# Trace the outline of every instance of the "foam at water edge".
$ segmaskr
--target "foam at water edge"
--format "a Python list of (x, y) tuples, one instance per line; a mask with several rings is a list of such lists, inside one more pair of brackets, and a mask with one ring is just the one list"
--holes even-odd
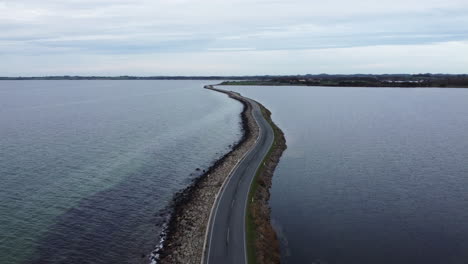
[(160, 255), (159, 252), (163, 247), (163, 244), (165, 240), (167, 233), (167, 226), (168, 228), (167, 222), (162, 225), (162, 231), (161, 231), (159, 243), (157, 244), (155, 248), (151, 253), (149, 259), (151, 264), (157, 264)]

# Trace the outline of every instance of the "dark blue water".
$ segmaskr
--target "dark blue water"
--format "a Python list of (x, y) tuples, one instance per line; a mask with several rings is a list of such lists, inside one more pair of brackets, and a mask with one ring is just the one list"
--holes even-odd
[(273, 119), (285, 133), (288, 146), (274, 175), (271, 202), (273, 220), (282, 238), (283, 263), (326, 263), (333, 264), (366, 263), (392, 264), (396, 263), (455, 264), (468, 262), (468, 89), (333, 88), (329, 87), (228, 87), (261, 102), (273, 112)]
[(196, 168), (206, 168), (216, 159), (229, 150), (229, 145), (235, 143), (240, 137), (240, 113), (243, 105), (222, 94), (202, 89), (207, 82), (193, 81), (1, 81), (0, 86), (0, 263), (147, 263), (149, 255), (158, 242), (161, 226), (159, 214), (169, 203), (174, 193), (188, 185), (197, 174)]

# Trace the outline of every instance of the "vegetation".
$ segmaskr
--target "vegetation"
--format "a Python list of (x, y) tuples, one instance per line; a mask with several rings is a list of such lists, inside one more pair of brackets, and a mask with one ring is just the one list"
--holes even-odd
[(266, 78), (259, 78), (256, 80), (252, 79), (247, 81), (226, 81), (221, 83), (221, 85), (270, 85), (274, 86), (283, 85), (316, 86), (364, 87), (461, 87), (468, 88), (468, 75), (427, 74), (416, 74), (412, 75), (406, 74), (382, 75), (330, 75), (323, 74), (319, 75), (280, 76)]
[(253, 76), (145, 76), (147, 77), (139, 76), (55, 76), (33, 77), (0, 77), (0, 80), (225, 80), (221, 85), (291, 85), (314, 86), (338, 86), (361, 87), (463, 87), (468, 88), (468, 74), (461, 74), (457, 75), (449, 74), (385, 74), (379, 75), (365, 74), (343, 75), (331, 75), (325, 74), (313, 75), (309, 74), (305, 75), (279, 75), (273, 76), (269, 75)]
[(249, 192), (247, 213), (246, 218), (247, 255), (249, 264), (280, 263), (280, 254), (279, 241), (274, 230), (270, 222), (270, 209), (268, 205), (268, 201), (270, 196), (269, 190), (274, 170), (280, 158), (282, 153), (286, 148), (285, 140), (283, 132), (275, 125), (271, 119), (271, 113), (264, 107), (260, 105), (264, 117), (270, 124), (274, 132), (274, 141), (267, 154), (263, 160), (257, 171)]
[(222, 77), (218, 76), (69, 76), (52, 76), (30, 77), (0, 77), (0, 80), (242, 80), (246, 77), (230, 76), (226, 76)]

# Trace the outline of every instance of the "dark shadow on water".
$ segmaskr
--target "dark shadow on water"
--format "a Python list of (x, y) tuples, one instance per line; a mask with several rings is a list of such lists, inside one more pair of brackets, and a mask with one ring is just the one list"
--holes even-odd
[(55, 222), (39, 243), (37, 257), (31, 263), (37, 264), (52, 263), (84, 264), (89, 263), (148, 263), (149, 253), (155, 248), (164, 218), (163, 206), (160, 197), (166, 197), (145, 184), (144, 180), (133, 179), (124, 181), (110, 189), (102, 191), (84, 199), (76, 206), (57, 218)]

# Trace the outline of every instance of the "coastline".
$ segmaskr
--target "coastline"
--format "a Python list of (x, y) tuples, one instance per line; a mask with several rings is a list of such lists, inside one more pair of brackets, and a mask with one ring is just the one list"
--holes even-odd
[(265, 157), (261, 165), (258, 169), (249, 193), (249, 205), (246, 220), (248, 259), (249, 263), (263, 264), (280, 263), (281, 261), (280, 243), (276, 232), (271, 223), (271, 209), (269, 205), (270, 194), (270, 190), (272, 183), (272, 177), (283, 153), (287, 148), (285, 136), (281, 129), (274, 123), (271, 117), (271, 112), (264, 106), (257, 102), (261, 109), (264, 118), (268, 121), (274, 132), (274, 141), (268, 153)]
[[(247, 100), (243, 99), (238, 93), (224, 91), (224, 93), (243, 104), (244, 107), (241, 113), (242, 137), (233, 147), (231, 151), (218, 160), (203, 174), (194, 180), (191, 185), (176, 194), (171, 205), (172, 209), (169, 219), (161, 236), (161, 244), (152, 252), (151, 257), (152, 263), (200, 263), (202, 259), (205, 241), (205, 236), (212, 207), (219, 191), (222, 187), (224, 182), (236, 164), (253, 145), (258, 135), (258, 128), (251, 114), (251, 107)], [(211, 86), (205, 86), (206, 89), (214, 88)]]
[[(259, 134), (259, 128), (252, 114), (252, 107), (249, 101), (236, 92), (222, 90), (207, 84), (204, 88), (227, 94), (231, 98), (240, 102), (244, 106), (241, 115), (242, 137), (233, 147), (231, 151), (218, 160), (205, 172), (194, 180), (192, 184), (175, 195), (173, 200), (171, 214), (162, 234), (160, 244), (153, 252), (151, 257), (152, 263), (201, 263), (204, 259), (206, 247), (206, 238), (207, 230), (215, 202), (223, 188), (232, 171), (236, 168), (237, 164), (250, 150), (254, 146)], [(277, 260), (273, 262), (279, 264), (280, 256), (279, 242), (273, 228), (270, 223), (269, 190), (274, 169), (279, 161), (282, 151), (285, 149), (285, 144), (278, 144), (277, 138), (285, 139), (282, 133), (271, 120), (269, 112), (263, 105), (259, 104), (265, 118), (270, 124), (275, 132), (275, 141), (264, 161), (265, 165), (260, 167), (251, 186), (262, 186), (254, 192), (250, 192), (249, 197), (253, 194), (255, 198), (255, 203), (249, 204), (248, 211), (258, 210), (259, 214), (254, 214), (255, 230), (265, 238), (260, 241), (256, 239), (254, 249), (258, 260)], [(284, 147), (279, 153), (274, 151), (280, 145)], [(281, 137), (277, 137), (277, 129), (281, 132)], [(259, 263), (273, 263), (263, 261), (255, 261)], [(269, 255), (273, 255), (273, 258), (264, 258)], [(248, 242), (249, 248), (252, 243)]]

